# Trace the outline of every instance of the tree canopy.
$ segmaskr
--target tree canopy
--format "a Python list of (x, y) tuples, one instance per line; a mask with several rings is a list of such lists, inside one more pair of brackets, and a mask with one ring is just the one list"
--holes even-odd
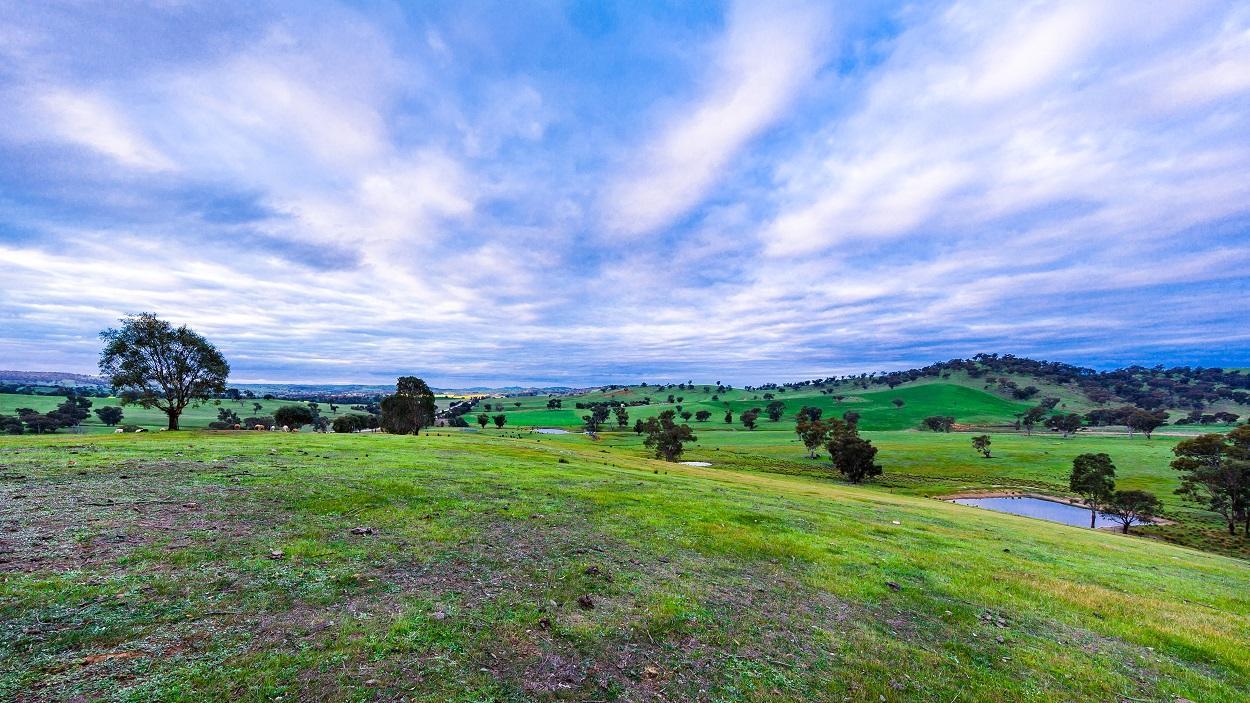
[(419, 435), (421, 428), (433, 425), (436, 409), (433, 392), (423, 379), (411, 376), (397, 378), (396, 393), (385, 397), (381, 402), (382, 417), (381, 426), (387, 433)]
[(1115, 467), (1109, 455), (1104, 453), (1084, 453), (1074, 458), (1069, 480), (1069, 487), (1075, 493), (1081, 496), (1091, 512), (1090, 527), (1095, 528), (1098, 512), (1104, 509), (1115, 491)]
[(181, 413), (193, 402), (202, 402), (225, 391), (230, 368), (223, 355), (206, 339), (184, 325), (176, 328), (150, 312), (121, 319), (121, 327), (100, 332), (105, 344), (99, 362), (99, 369), (122, 399), (123, 404), (136, 403), (146, 408), (156, 408), (167, 414), (169, 430), (178, 430)]
[(645, 446), (654, 450), (656, 458), (662, 458), (668, 461), (676, 461), (684, 451), (684, 442), (693, 441), (697, 439), (692, 430), (687, 424), (677, 425), (674, 420), (676, 414), (671, 410), (665, 410), (657, 417), (649, 418), (644, 424), (644, 431), (646, 435), (644, 442)]

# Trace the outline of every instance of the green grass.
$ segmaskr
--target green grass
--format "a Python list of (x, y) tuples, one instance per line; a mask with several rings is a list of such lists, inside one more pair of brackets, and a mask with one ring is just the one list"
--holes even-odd
[[(867, 430), (893, 430), (919, 427), (924, 418), (933, 415), (952, 415), (963, 424), (1000, 424), (1014, 421), (1014, 415), (1029, 408), (1031, 404), (1011, 401), (969, 386), (951, 383), (916, 383), (890, 390), (886, 389), (846, 393), (847, 397), (839, 403), (833, 396), (806, 389), (801, 392), (770, 392), (786, 406), (786, 415), (791, 418), (803, 406), (819, 407), (829, 416), (840, 416), (849, 410), (861, 414), (860, 425)], [(546, 410), (547, 396), (490, 400), (485, 402), (502, 403), (510, 425), (517, 426), (575, 427), (582, 424), (582, 416), (590, 412), (574, 408), (576, 402), (625, 402), (651, 397), (652, 405), (628, 407), (630, 421), (647, 418), (680, 405), (687, 411), (709, 410), (713, 414), (708, 424), (724, 428), (723, 418), (726, 410), (734, 412), (734, 428), (740, 428), (739, 415), (743, 410), (766, 407), (770, 400), (763, 397), (765, 392), (748, 392), (736, 389), (722, 394), (714, 402), (715, 388), (705, 392), (700, 385), (693, 390), (649, 390), (635, 387), (615, 392), (596, 392), (564, 399), (562, 410)], [(669, 394), (685, 399), (682, 403), (667, 403)], [(894, 398), (902, 399), (905, 404), (901, 408), (893, 406)]]
[(1143, 539), (1046, 523), (930, 500), (928, 492), (1011, 479), (1049, 484), (1073, 451), (1108, 446), (1119, 459), (1126, 484), (1150, 485), (1167, 442), (1107, 438), (995, 437), (996, 459), (977, 463), (964, 436), (885, 431), (871, 435), (887, 464), (886, 485), (852, 486), (814, 476), (784, 431), (708, 431), (688, 458), (708, 457), (709, 469), (644, 459), (632, 435), (552, 436), (492, 430), (413, 436), (208, 433), (0, 438), (0, 519), (4, 525), (0, 588), (0, 699), (144, 701), (406, 700), (423, 701), (629, 700), (773, 701), (798, 700), (972, 701), (1139, 700), (1243, 701), (1250, 684), (1250, 569), (1245, 561)]

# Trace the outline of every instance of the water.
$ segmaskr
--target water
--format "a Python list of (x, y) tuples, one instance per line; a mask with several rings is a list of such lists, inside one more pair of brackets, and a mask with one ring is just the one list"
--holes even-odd
[(570, 432), (566, 430), (555, 428), (535, 428), (534, 431), (541, 434), (555, 435), (570, 434)]
[[(1086, 508), (1053, 501), (1024, 496), (1020, 497), (961, 498), (951, 499), (951, 502), (983, 508), (991, 510), (1083, 527), (1088, 527), (1090, 522), (1090, 511)], [(1096, 523), (1097, 527), (1120, 527), (1120, 523), (1103, 514), (1099, 513)]]

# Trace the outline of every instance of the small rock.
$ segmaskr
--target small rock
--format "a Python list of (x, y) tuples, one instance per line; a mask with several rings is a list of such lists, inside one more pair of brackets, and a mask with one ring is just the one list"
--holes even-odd
[(373, 687), (378, 685), (379, 682), (375, 679), (369, 679), (364, 682), (365, 686)]
[(1005, 639), (1002, 635), (998, 635), (997, 637), (996, 635), (996, 640), (999, 644), (1003, 644), (1006, 640)]
[(895, 582), (889, 581), (885, 584), (893, 591), (901, 591), (901, 586)]
[(351, 529), (351, 533), (355, 535), (370, 535), (374, 534), (374, 530), (369, 527), (356, 527)]
[(267, 557), (273, 560), (279, 560), (285, 558), (285, 553), (280, 550), (272, 550)]
[(659, 670), (655, 666), (649, 665), (644, 668), (643, 673), (644, 677), (648, 679), (652, 679), (657, 678), (659, 674)]
[(438, 610), (433, 612), (431, 616), (434, 620), (441, 621), (446, 619), (447, 615), (444, 611)]
[(551, 630), (552, 623), (549, 617), (544, 616), (538, 620), (538, 627), (543, 630)]
[(901, 521), (895, 520), (893, 520), (892, 523), (894, 525), (901, 525)]
[(601, 571), (597, 566), (591, 565), (584, 570), (583, 574), (590, 576), (595, 576), (600, 575)]
[(585, 594), (578, 597), (577, 603), (580, 608), (588, 610), (594, 608), (595, 606), (593, 599), (589, 594)]
[(189, 509), (194, 509), (199, 507), (199, 504), (195, 502), (189, 502), (182, 504), (182, 507)]

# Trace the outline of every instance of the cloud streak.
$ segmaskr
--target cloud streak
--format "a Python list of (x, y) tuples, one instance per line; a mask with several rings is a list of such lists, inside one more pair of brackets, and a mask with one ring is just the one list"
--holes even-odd
[(325, 1), (313, 11), (282, 4), (221, 5), (199, 15), (171, 5), (109, 13), (103, 6), (0, 12), (0, 99), (10, 106), (0, 138), (0, 367), (90, 371), (98, 351), (95, 333), (128, 312), (151, 310), (202, 331), (224, 348), (239, 380), (386, 381), (401, 370), (419, 373), (439, 384), (627, 382), (708, 377), (738, 383), (902, 366), (985, 351), (1015, 352), (1096, 365), (1157, 361), (1250, 366), (1250, 342), (1232, 304), (1250, 291), (1250, 12), (1229, 4), (1084, 2), (1013, 5), (967, 1), (937, 4), (869, 4), (831, 11), (825, 2), (624, 10), (590, 18), (548, 7), (521, 7), (505, 20), (485, 4), (362, 9)]

